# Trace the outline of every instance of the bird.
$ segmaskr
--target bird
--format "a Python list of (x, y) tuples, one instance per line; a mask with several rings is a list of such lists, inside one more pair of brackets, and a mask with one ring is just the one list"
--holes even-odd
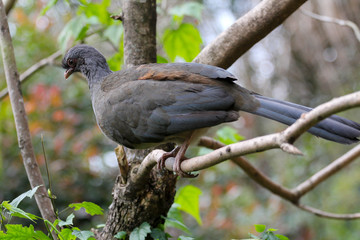
[[(86, 78), (88, 83), (92, 105), (97, 123), (102, 132), (113, 141), (128, 148), (141, 149), (155, 147), (165, 143), (174, 143), (178, 145), (172, 152), (164, 154), (158, 166), (163, 167), (166, 159), (171, 156), (175, 157), (173, 171), (179, 175), (185, 177), (195, 177), (181, 170), (181, 162), (184, 158), (185, 153), (190, 144), (196, 144), (209, 128), (223, 123), (236, 121), (239, 117), (240, 111), (251, 113), (289, 125), (293, 124), (303, 113), (310, 112), (311, 108), (296, 104), (267, 97), (246, 89), (235, 82), (237, 78), (226, 70), (219, 67), (196, 63), (154, 63), (132, 66), (119, 71), (111, 71), (104, 56), (95, 48), (84, 44), (74, 46), (68, 50), (62, 61), (62, 65), (65, 70), (64, 76), (67, 80), (73, 72), (81, 72)], [(318, 123), (307, 131), (314, 135), (335, 142), (343, 144), (351, 144), (359, 141), (360, 131), (360, 124), (338, 116), (332, 115)]]

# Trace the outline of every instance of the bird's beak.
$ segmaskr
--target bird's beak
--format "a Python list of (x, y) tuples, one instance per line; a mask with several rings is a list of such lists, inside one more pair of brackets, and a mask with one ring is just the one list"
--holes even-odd
[(65, 79), (68, 79), (70, 76), (74, 71), (74, 69), (72, 68), (70, 68), (66, 70), (64, 74)]

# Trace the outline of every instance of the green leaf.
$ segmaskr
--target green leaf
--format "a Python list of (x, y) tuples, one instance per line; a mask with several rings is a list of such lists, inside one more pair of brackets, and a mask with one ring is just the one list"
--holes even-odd
[(131, 232), (129, 240), (144, 240), (148, 234), (149, 233), (151, 232), (150, 225), (146, 222), (145, 222), (141, 224), (141, 226), (136, 228)]
[(200, 189), (196, 187), (191, 185), (187, 185), (187, 186), (180, 188), (177, 193), (175, 197), (175, 203), (179, 204), (179, 209), (189, 214), (195, 218), (199, 225), (203, 224), (202, 223), (200, 215), (199, 206), (199, 196), (201, 195), (201, 191)]
[(19, 225), (21, 224), (7, 224), (6, 227), (7, 231), (5, 235), (5, 233), (1, 233), (0, 235), (1, 239), (7, 240), (18, 240), (37, 239), (41, 239), (46, 240), (50, 239), (50, 238), (40, 231), (35, 231), (33, 225), (28, 226), (30, 227)]
[(273, 232), (278, 231), (278, 229), (270, 228), (268, 228), (267, 231)]
[(187, 23), (183, 23), (176, 29), (168, 29), (164, 32), (163, 39), (163, 45), (165, 50), (171, 61), (175, 60), (176, 56), (182, 57), (185, 61), (189, 62), (193, 60), (200, 51), (200, 45), (202, 44), (202, 40), (199, 31), (192, 25)]
[(180, 221), (179, 221), (176, 219), (167, 217), (166, 219), (165, 217), (166, 222), (165, 223), (166, 227), (173, 227), (181, 230), (189, 234), (191, 233), (190, 231), (185, 224)]
[(65, 229), (62, 229), (59, 235), (60, 240), (75, 240), (76, 238), (76, 236), (72, 234), (73, 232), (72, 230), (68, 228), (63, 228)]
[(24, 198), (29, 197), (31, 199), (36, 192), (37, 190), (40, 186), (37, 186), (32, 189), (24, 193), (23, 193), (17, 197), (12, 201), (10, 203), (13, 207), (17, 207)]
[(227, 145), (241, 141), (245, 139), (243, 136), (239, 135), (237, 131), (233, 128), (228, 126), (225, 126), (221, 128), (216, 132), (216, 139), (223, 143)]
[(92, 237), (95, 237), (94, 233), (90, 231), (83, 231), (77, 230), (73, 230), (72, 235), (73, 235), (80, 239), (81, 240), (86, 240)]
[(200, 21), (203, 8), (203, 6), (201, 3), (190, 1), (191, 2), (187, 2), (179, 6), (176, 6), (170, 9), (169, 13), (172, 15), (182, 17), (185, 15), (193, 17)]
[(61, 227), (71, 225), (73, 224), (73, 220), (75, 216), (72, 212), (67, 218), (66, 221), (64, 221), (60, 220), (58, 225)]
[(159, 55), (157, 55), (157, 63), (168, 63), (168, 60), (165, 58)]
[(114, 236), (115, 238), (120, 239), (126, 239), (126, 237), (127, 233), (125, 231), (121, 231), (119, 232), (115, 235)]
[(275, 235), (278, 239), (283, 240), (289, 240), (289, 238), (285, 236), (278, 234)]
[(123, 62), (123, 51), (115, 53), (112, 57), (108, 59), (108, 62), (107, 60), (109, 66), (112, 71), (117, 71), (121, 69), (121, 66)]
[(3, 201), (1, 205), (10, 212), (11, 215), (15, 217), (24, 218), (28, 219), (34, 222), (36, 222), (33, 220), (39, 219), (39, 217), (35, 215), (28, 213), (27, 213), (21, 209), (13, 206), (9, 203), (7, 202), (9, 201)]
[(35, 231), (35, 233), (33, 237), (33, 238), (41, 240), (50, 240), (51, 238), (47, 236), (44, 232), (40, 231)]
[(82, 208), (84, 208), (87, 213), (93, 216), (94, 215), (103, 215), (103, 209), (95, 203), (89, 202), (83, 201), (85, 202), (79, 203), (73, 203), (69, 205), (70, 208), (74, 208), (75, 210), (76, 211)]
[(249, 232), (249, 236), (253, 239), (261, 239), (259, 237), (250, 233)]
[(103, 36), (110, 40), (112, 44), (118, 48), (120, 45), (120, 41), (123, 34), (123, 26), (120, 24), (114, 24), (110, 26), (104, 31)]
[(178, 240), (192, 240), (196, 238), (185, 236), (180, 236), (179, 235)]
[(82, 1), (83, 5), (84, 6), (79, 6), (78, 10), (78, 14), (85, 14), (85, 16), (90, 17), (94, 16), (95, 17), (99, 20), (99, 22), (106, 25), (110, 25), (111, 24), (113, 20), (110, 18), (110, 14), (107, 10), (107, 9), (110, 5), (111, 0), (102, 0), (104, 1), (100, 1), (100, 3), (95, 3)]
[(167, 236), (165, 232), (162, 230), (158, 228), (154, 228), (154, 230), (153, 228), (150, 234), (151, 236), (154, 240), (167, 240)]
[(273, 232), (265, 231), (267, 232), (263, 232), (261, 236), (261, 239), (268, 240), (279, 240), (279, 238), (277, 238)]
[(89, 29), (89, 25), (95, 24), (99, 23), (97, 18), (93, 16), (91, 17), (87, 17), (84, 15), (79, 15), (69, 21), (60, 33), (58, 38), (58, 42), (62, 51), (65, 52), (67, 46), (70, 39), (77, 40), (83, 40), (86, 36), (87, 30)]
[(182, 216), (180, 211), (179, 208), (179, 204), (175, 203), (173, 203), (169, 211), (168, 212), (167, 217), (161, 217), (165, 219), (165, 227), (173, 227), (181, 230), (189, 234), (191, 234), (190, 230), (187, 227), (183, 222)]
[(255, 225), (255, 230), (260, 233), (265, 231), (266, 227), (266, 225), (260, 224), (255, 224), (254, 227)]

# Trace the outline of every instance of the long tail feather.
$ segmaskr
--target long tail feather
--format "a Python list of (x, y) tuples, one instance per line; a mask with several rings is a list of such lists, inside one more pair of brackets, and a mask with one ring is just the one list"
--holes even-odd
[[(308, 130), (311, 134), (332, 141), (344, 144), (351, 144), (359, 141), (360, 131), (360, 124), (350, 120), (334, 115), (328, 118), (323, 120), (313, 127)], [(253, 95), (260, 103), (260, 107), (250, 113), (252, 113), (261, 116), (289, 125), (293, 124), (303, 113), (308, 112), (313, 109), (304, 106), (288, 102), (278, 100), (255, 94)]]

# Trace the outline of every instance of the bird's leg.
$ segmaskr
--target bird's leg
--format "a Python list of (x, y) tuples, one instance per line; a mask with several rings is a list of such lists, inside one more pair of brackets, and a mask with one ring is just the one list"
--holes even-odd
[(175, 161), (173, 167), (174, 172), (180, 176), (187, 178), (194, 178), (198, 176), (198, 174), (190, 174), (183, 171), (182, 171), (181, 167), (181, 163), (185, 158), (184, 156), (186, 151), (190, 144), (192, 137), (190, 136), (187, 140), (186, 139), (182, 145), (181, 145), (175, 158)]
[(165, 152), (161, 157), (157, 163), (157, 168), (160, 169), (164, 169), (165, 167), (165, 162), (167, 158), (174, 157), (176, 156), (180, 149), (179, 145), (178, 147), (177, 145), (174, 149), (169, 152)]

